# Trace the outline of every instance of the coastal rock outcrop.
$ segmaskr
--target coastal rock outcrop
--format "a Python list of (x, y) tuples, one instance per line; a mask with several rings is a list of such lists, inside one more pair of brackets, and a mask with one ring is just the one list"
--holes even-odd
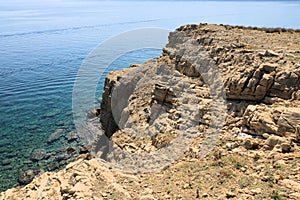
[[(0, 194), (0, 200), (18, 197), (25, 199), (43, 198), (48, 199), (192, 199), (200, 198), (215, 199), (237, 198), (242, 199), (298, 199), (300, 195), (299, 187), (300, 157), (299, 143), (300, 139), (300, 30), (294, 30), (205, 24), (181, 26), (169, 35), (169, 41), (160, 57), (154, 58), (142, 64), (134, 64), (129, 68), (111, 72), (107, 75), (99, 114), (101, 123), (107, 140), (101, 144), (101, 137), (90, 151), (83, 149), (75, 162), (69, 164), (65, 169), (55, 173), (45, 173), (35, 179), (25, 187), (12, 189)], [(51, 138), (50, 142), (61, 136), (61, 131), (56, 131)], [(127, 173), (116, 170), (111, 166), (123, 166)], [(35, 152), (35, 160), (44, 156), (43, 152)], [(67, 137), (71, 140), (77, 140), (73, 133)], [(91, 134), (96, 129), (92, 125)], [(68, 152), (73, 153), (72, 147)]]
[[(156, 117), (156, 126), (162, 129), (153, 129), (153, 133), (150, 133), (152, 144), (156, 143), (155, 135), (160, 135), (159, 132), (165, 133), (173, 132), (173, 137), (177, 134), (178, 130), (197, 125), (199, 130), (204, 130), (215, 124), (210, 117), (218, 116), (225, 111), (227, 115), (226, 123), (223, 129), (235, 127), (250, 135), (261, 136), (265, 133), (286, 137), (299, 142), (299, 107), (300, 67), (299, 60), (300, 52), (295, 44), (299, 41), (298, 32), (294, 31), (280, 32), (280, 38), (273, 34), (269, 37), (269, 29), (249, 28), (236, 26), (199, 24), (182, 26), (169, 34), (169, 42), (163, 50), (163, 55), (142, 65), (111, 73), (107, 76), (102, 105), (102, 124), (108, 136), (114, 140), (113, 134), (120, 129), (116, 137), (119, 142), (124, 128), (131, 135), (138, 131), (145, 133), (145, 127), (149, 128), (154, 121), (151, 117), (155, 116), (156, 109), (153, 105), (154, 100), (163, 105), (164, 109), (169, 115), (163, 118), (169, 120), (171, 127), (163, 123), (158, 125), (162, 121)], [(124, 139), (126, 145), (129, 137), (135, 151), (143, 151), (137, 147), (142, 145), (133, 145), (132, 141), (136, 136), (132, 137), (125, 134)], [(220, 109), (216, 113), (211, 112), (212, 107), (221, 107), (225, 105), (227, 109)], [(213, 105), (216, 100), (217, 96), (222, 103), (217, 106)], [(115, 101), (110, 97), (116, 92), (119, 98)], [(143, 82), (147, 83), (147, 87), (135, 87)], [(152, 148), (147, 145), (145, 149), (156, 149), (155, 144)], [(183, 120), (188, 117), (192, 123)], [(268, 43), (263, 41), (268, 36)], [(176, 114), (172, 115), (174, 109)]]

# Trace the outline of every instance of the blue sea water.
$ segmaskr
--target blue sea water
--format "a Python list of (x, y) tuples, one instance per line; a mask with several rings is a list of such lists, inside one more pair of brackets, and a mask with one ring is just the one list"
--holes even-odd
[[(93, 49), (109, 38), (126, 31), (141, 28), (155, 27), (173, 30), (181, 25), (200, 22), (217, 23), (252, 26), (277, 27), (300, 28), (300, 1), (170, 1), (118, 1), (50, 0), (42, 1), (32, 0), (26, 1), (20, 0), (6, 1), (0, 0), (0, 191), (16, 186), (19, 172), (29, 169), (36, 169), (49, 170), (48, 165), (54, 160), (31, 161), (31, 152), (36, 149), (45, 149), (51, 157), (62, 149), (71, 145), (64, 136), (52, 143), (47, 143), (48, 137), (58, 129), (62, 129), (65, 135), (74, 130), (72, 107), (72, 95), (74, 82), (80, 65)], [(160, 55), (161, 49), (146, 49), (130, 52), (114, 61), (108, 69), (118, 69), (128, 67), (130, 63), (141, 63), (153, 57)], [(97, 97), (101, 97), (101, 86), (97, 91)], [(104, 81), (102, 77), (99, 84)]]

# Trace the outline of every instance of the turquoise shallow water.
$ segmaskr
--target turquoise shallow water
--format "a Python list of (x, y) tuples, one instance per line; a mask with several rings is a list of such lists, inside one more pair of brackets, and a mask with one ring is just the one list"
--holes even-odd
[[(51, 170), (51, 164), (60, 160), (53, 157), (61, 154), (68, 147), (76, 144), (68, 141), (66, 137), (61, 137), (53, 142), (47, 142), (50, 135), (58, 129), (62, 129), (65, 136), (74, 129), (72, 107), (72, 95), (74, 82), (80, 65), (92, 50), (100, 43), (109, 38), (122, 32), (144, 27), (158, 27), (172, 30), (181, 25), (189, 23), (198, 23), (202, 22), (262, 26), (300, 28), (300, 1), (248, 1), (244, 2), (234, 1), (98, 1), (45, 1), (41, 2), (33, 0), (25, 1), (16, 0), (8, 2), (1, 2), (0, 13), (0, 191), (18, 185), (17, 179), (19, 173), (27, 169)], [(116, 60), (108, 69), (117, 69), (128, 67), (130, 63), (141, 63), (161, 53), (157, 48), (130, 52)], [(41, 161), (33, 161), (30, 156), (35, 149), (45, 149), (48, 157)], [(100, 81), (96, 96), (100, 97), (104, 75)]]

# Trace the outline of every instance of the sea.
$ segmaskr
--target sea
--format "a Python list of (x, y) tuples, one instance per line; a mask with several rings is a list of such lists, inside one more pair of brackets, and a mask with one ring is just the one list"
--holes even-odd
[[(95, 0), (14, 0), (8, 1), (0, 0), (0, 191), (4, 191), (10, 188), (18, 186), (20, 174), (27, 170), (34, 170), (40, 172), (58, 169), (67, 163), (62, 163), (65, 150), (71, 152), (81, 145), (80, 141), (74, 142), (70, 135), (75, 129), (72, 102), (74, 86), (80, 67), (93, 51), (106, 41), (126, 32), (139, 29), (156, 28), (173, 31), (181, 25), (190, 24), (209, 23), (269, 27), (282, 27), (300, 29), (300, 1), (259, 1), (249, 0), (245, 1), (207, 0), (182, 1), (178, 0), (161, 0), (151, 1), (137, 0), (133, 1)], [(88, 105), (91, 109), (100, 102), (105, 75), (111, 70), (126, 68), (132, 63), (142, 63), (161, 54), (162, 48), (147, 48), (129, 51), (116, 58), (107, 68), (99, 80), (95, 96), (95, 105)], [(55, 165), (60, 161), (61, 165)]]

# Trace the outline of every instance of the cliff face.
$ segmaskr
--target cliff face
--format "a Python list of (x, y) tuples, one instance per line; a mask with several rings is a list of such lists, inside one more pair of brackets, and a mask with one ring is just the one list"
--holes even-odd
[(169, 42), (163, 50), (162, 56), (152, 59), (141, 65), (133, 65), (127, 69), (111, 72), (106, 78), (101, 107), (100, 120), (107, 136), (113, 141), (116, 151), (110, 152), (105, 157), (108, 162), (114, 163), (117, 167), (135, 172), (151, 172), (149, 173), (130, 174), (111, 169), (96, 158), (101, 152), (94, 149), (96, 159), (89, 155), (83, 155), (64, 169), (56, 173), (45, 173), (26, 186), (9, 190), (0, 195), (0, 199), (150, 199), (194, 199), (198, 198), (217, 199), (227, 199), (231, 198), (242, 199), (300, 199), (300, 151), (299, 147), (300, 137), (300, 34), (299, 30), (246, 28), (223, 25), (200, 24), (183, 26), (169, 34)]

